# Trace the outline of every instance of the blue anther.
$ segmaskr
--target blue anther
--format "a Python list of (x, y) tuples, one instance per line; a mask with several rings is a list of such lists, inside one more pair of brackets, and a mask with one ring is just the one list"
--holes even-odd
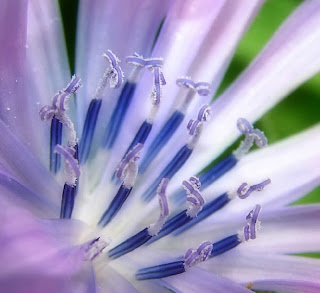
[(153, 125), (146, 121), (144, 121), (141, 126), (136, 135), (134, 139), (130, 145), (126, 152), (126, 154), (136, 145), (139, 143), (142, 144), (144, 144), (150, 133)]
[(183, 273), (185, 270), (184, 261), (178, 261), (174, 262), (141, 269), (136, 273), (136, 279), (138, 280), (157, 279)]
[(187, 215), (187, 210), (184, 210), (173, 217), (166, 222), (158, 234), (152, 237), (148, 243), (149, 244), (153, 243), (154, 241), (158, 240), (163, 237), (169, 234), (179, 228), (185, 225), (197, 217), (193, 218)]
[(167, 121), (153, 141), (148, 149), (143, 161), (142, 162), (139, 167), (139, 171), (141, 174), (144, 173), (152, 161), (155, 157), (161, 150), (166, 144), (173, 135), (179, 126), (182, 122), (184, 118), (184, 114), (181, 112), (177, 110), (172, 115)]
[(100, 99), (93, 99), (91, 102), (87, 112), (86, 118), (81, 138), (79, 146), (79, 154), (80, 164), (84, 163), (86, 162), (88, 158), (95, 129), (98, 116), (101, 106), (102, 100)]
[(174, 237), (180, 234), (193, 226), (206, 218), (212, 214), (226, 205), (230, 200), (230, 199), (227, 193), (224, 193), (215, 199), (205, 204), (201, 211), (198, 213), (197, 217), (194, 217), (193, 220), (180, 227), (177, 231), (173, 233)]
[(211, 251), (210, 258), (221, 254), (226, 252), (239, 245), (241, 242), (238, 236), (238, 234), (234, 234), (221, 240), (217, 242), (213, 243), (213, 247)]
[(115, 216), (119, 211), (131, 192), (132, 188), (128, 188), (126, 187), (122, 184), (119, 189), (117, 193), (111, 203), (109, 207), (104, 213), (99, 222), (99, 225), (103, 226), (103, 227), (107, 225)]
[(188, 145), (184, 145), (178, 152), (173, 159), (165, 168), (147, 190), (143, 193), (142, 197), (144, 201), (148, 202), (153, 199), (153, 198), (156, 194), (156, 190), (162, 178), (167, 178), (171, 179), (179, 170), (185, 163), (190, 156), (193, 150), (188, 147)]
[[(211, 168), (198, 176), (201, 183), (201, 186), (202, 190), (203, 190), (222, 176), (230, 170), (236, 165), (238, 161), (234, 155), (230, 155), (225, 158), (214, 165)], [(185, 200), (185, 194), (184, 190), (179, 190), (173, 197), (175, 201), (178, 205), (182, 204)]]
[(109, 251), (108, 254), (110, 258), (114, 259), (119, 257), (129, 252), (130, 252), (139, 247), (145, 243), (152, 237), (148, 232), (148, 228), (145, 228), (136, 234)]
[(61, 209), (60, 212), (60, 218), (70, 219), (72, 214), (76, 192), (76, 186), (72, 186), (68, 184), (65, 184), (64, 187), (62, 195)]
[(107, 127), (106, 132), (106, 136), (103, 145), (104, 148), (111, 149), (113, 146), (118, 134), (123, 122), (125, 116), (128, 110), (135, 92), (136, 87), (136, 83), (134, 83), (126, 82), (122, 90), (122, 91)]
[(50, 136), (50, 171), (56, 174), (59, 170), (61, 165), (61, 159), (60, 155), (54, 152), (55, 146), (62, 143), (62, 123), (54, 116), (52, 119), (51, 123)]

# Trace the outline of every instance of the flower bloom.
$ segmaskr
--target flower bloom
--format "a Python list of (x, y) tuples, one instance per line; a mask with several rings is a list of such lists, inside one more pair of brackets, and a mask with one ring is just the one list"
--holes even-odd
[[(0, 67), (0, 126), (2, 137), (0, 148), (0, 199), (2, 222), (0, 229), (0, 288), (5, 292), (152, 292), (251, 292), (255, 290), (278, 290), (284, 292), (320, 292), (320, 260), (291, 255), (319, 251), (320, 237), (320, 205), (287, 206), (319, 185), (320, 173), (319, 125), (269, 147), (265, 135), (251, 124), (299, 85), (319, 71), (320, 29), (320, 1), (305, 0), (287, 19), (252, 63), (228, 89), (212, 103), (211, 98), (215, 94), (240, 39), (263, 4), (261, 0), (142, 1), (122, 0), (80, 0), (75, 74), (70, 78), (59, 13), (55, 0), (3, 0), (1, 4), (0, 33), (1, 42)], [(213, 166), (205, 167), (242, 134), (242, 143), (231, 154)], [(259, 149), (247, 154), (254, 143)]]

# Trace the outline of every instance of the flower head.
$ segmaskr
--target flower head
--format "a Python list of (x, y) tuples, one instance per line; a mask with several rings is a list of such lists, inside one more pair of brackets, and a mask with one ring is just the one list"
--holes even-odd
[[(262, 0), (224, 1), (148, 1), (110, 0), (80, 1), (75, 74), (70, 78), (58, 8), (55, 1), (31, 0), (12, 1), (4, 0), (0, 5), (2, 9), (0, 32), (2, 43), (0, 58), (0, 127), (3, 139), (0, 148), (0, 203), (3, 221), (0, 230), (0, 262), (0, 288), (8, 292), (165, 292), (169, 289), (178, 292), (251, 292), (255, 290), (280, 290), (286, 292), (319, 292), (320, 264), (319, 260), (287, 255), (319, 251), (319, 205), (287, 206), (320, 184), (319, 125), (284, 141), (268, 147), (266, 135), (252, 124), (293, 89), (319, 71), (320, 20), (320, 5), (318, 0), (304, 1), (287, 19), (252, 63), (230, 87), (212, 102), (238, 43), (262, 4)], [(207, 165), (241, 135), (243, 140), (235, 150), (214, 165)], [(254, 145), (259, 149), (249, 152)]]

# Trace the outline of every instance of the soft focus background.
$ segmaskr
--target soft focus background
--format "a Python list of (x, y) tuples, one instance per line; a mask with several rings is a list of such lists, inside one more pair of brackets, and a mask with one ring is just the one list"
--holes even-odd
[[(285, 99), (260, 119), (255, 125), (266, 133), (270, 144), (271, 143), (301, 131), (319, 122), (320, 122), (320, 74), (318, 74), (294, 91)], [(219, 90), (218, 94), (222, 92), (239, 74), (251, 61), (263, 47), (282, 22), (295, 8), (303, 0), (267, 0), (257, 17), (241, 42), (237, 50), (231, 65)], [(74, 72), (74, 50), (78, 1), (76, 0), (59, 0), (63, 18), (67, 44), (68, 53), (70, 61), (71, 72)], [(297, 202), (301, 204), (320, 202), (320, 187), (315, 190)], [(232, 151), (235, 146), (231, 146), (221, 157)], [(320, 254), (308, 254), (308, 256), (315, 257), (320, 257)], [(236, 145), (240, 142), (235, 142)]]

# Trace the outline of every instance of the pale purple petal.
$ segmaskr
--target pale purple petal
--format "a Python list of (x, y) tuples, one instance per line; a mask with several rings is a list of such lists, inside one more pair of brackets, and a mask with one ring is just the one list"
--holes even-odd
[(190, 293), (195, 292), (202, 292), (225, 293), (231, 293), (229, 292), (238, 293), (252, 292), (252, 291), (220, 275), (210, 273), (202, 269), (198, 268), (192, 268), (187, 272), (179, 275), (173, 276), (159, 280), (158, 283), (163, 286), (167, 287), (167, 288), (176, 292)]
[[(0, 255), (0, 262), (7, 264), (0, 267), (0, 286), (7, 292), (68, 292), (95, 292), (95, 282), (94, 273), (90, 262), (84, 262), (81, 251), (75, 246), (73, 247), (64, 242), (65, 237), (61, 232), (61, 226), (56, 230), (53, 222), (47, 225), (48, 222), (40, 221), (36, 218), (32, 217), (30, 213), (11, 205), (2, 203), (1, 205), (2, 215), (2, 224), (0, 228), (0, 242), (1, 246)], [(78, 225), (66, 225), (65, 233), (75, 230), (80, 235)]]
[[(205, 262), (198, 265), (214, 273), (220, 274), (235, 281), (244, 284), (254, 283), (255, 280), (282, 279), (307, 281), (312, 282), (318, 282), (320, 277), (320, 260), (310, 258), (294, 256), (272, 254), (268, 254), (263, 252), (257, 253), (252, 253), (249, 248), (245, 251), (238, 246), (237, 248), (222, 255), (212, 258)], [(240, 245), (244, 246), (247, 244), (242, 244)]]
[(320, 283), (318, 282), (299, 281), (291, 280), (283, 279), (285, 280), (269, 280), (255, 281), (252, 287), (253, 289), (258, 290), (263, 290), (284, 292), (293, 293), (316, 293), (320, 292)]
[(47, 170), (27, 148), (24, 144), (19, 141), (17, 137), (13, 134), (5, 123), (0, 120), (0, 130), (2, 137), (0, 148), (0, 164), (5, 171), (13, 176), (23, 184), (35, 192), (59, 206), (60, 196), (62, 193), (62, 188), (55, 181), (52, 175)]

